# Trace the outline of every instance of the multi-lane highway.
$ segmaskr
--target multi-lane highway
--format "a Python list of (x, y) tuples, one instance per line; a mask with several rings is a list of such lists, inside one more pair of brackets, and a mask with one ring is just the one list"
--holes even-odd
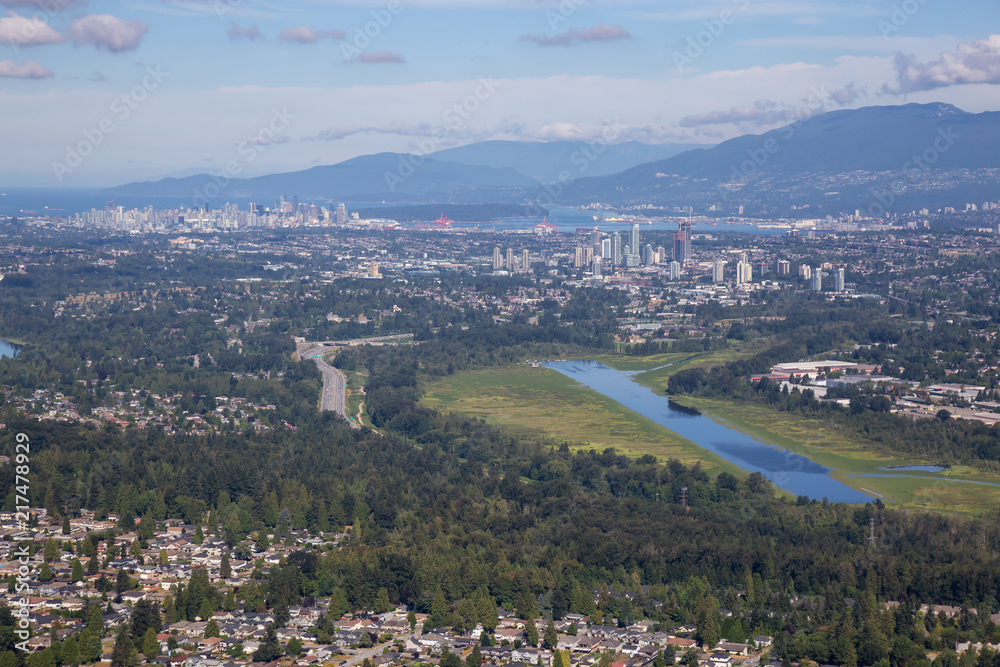
[(350, 418), (347, 412), (347, 391), (346, 387), (347, 379), (343, 373), (325, 362), (323, 356), (334, 349), (324, 345), (309, 344), (299, 347), (299, 358), (303, 360), (310, 355), (316, 363), (323, 377), (323, 388), (321, 396), (320, 407), (321, 411), (332, 410), (350, 423), (353, 428), (360, 428), (357, 422)]

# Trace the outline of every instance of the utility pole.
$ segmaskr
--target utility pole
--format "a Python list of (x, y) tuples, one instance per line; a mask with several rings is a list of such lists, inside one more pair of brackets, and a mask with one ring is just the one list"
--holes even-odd
[(687, 499), (688, 487), (682, 487), (681, 492), (682, 490), (682, 504), (686, 512), (688, 511), (688, 504)]

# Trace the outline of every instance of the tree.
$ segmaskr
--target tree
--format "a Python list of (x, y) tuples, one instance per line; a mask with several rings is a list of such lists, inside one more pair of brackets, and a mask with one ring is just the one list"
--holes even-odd
[(142, 641), (142, 651), (147, 661), (151, 660), (159, 655), (160, 651), (160, 645), (157, 639), (157, 633), (155, 629), (151, 627), (147, 629)]
[(407, 620), (409, 624), (411, 631), (414, 631), (417, 623), (416, 615), (414, 611), (410, 610), (407, 614)]
[(134, 664), (133, 653), (135, 649), (129, 634), (128, 627), (123, 625), (119, 630), (113, 647), (111, 659), (112, 667), (127, 667)]
[(483, 660), (479, 644), (474, 644), (472, 650), (466, 660), (466, 667), (481, 667)]
[(553, 622), (550, 620), (545, 629), (543, 639), (543, 644), (546, 649), (553, 650), (556, 648), (558, 641), (558, 635)]
[(137, 533), (140, 540), (147, 541), (153, 538), (155, 534), (155, 523), (152, 515), (147, 512), (140, 521)]
[(537, 647), (539, 639), (537, 627), (533, 619), (528, 619), (526, 630), (527, 638), (527, 644), (533, 647)]
[(569, 667), (565, 663), (563, 658), (562, 651), (555, 651), (554, 654), (553, 667)]
[(132, 587), (132, 582), (124, 568), (119, 568), (116, 579), (115, 586), (115, 592), (120, 595), (122, 593), (131, 589)]
[(431, 609), (431, 613), (425, 625), (431, 628), (439, 628), (448, 624), (448, 610), (443, 591), (439, 586), (436, 591), (432, 601)]
[(224, 553), (222, 557), (220, 568), (220, 578), (227, 579), (231, 576), (232, 572), (230, 561), (228, 553)]
[(345, 594), (343, 590), (339, 587), (334, 589), (331, 595), (328, 611), (328, 617), (334, 621), (342, 619), (344, 614), (351, 610)]
[(44, 560), (48, 562), (53, 562), (59, 559), (61, 551), (59, 544), (55, 539), (50, 538), (46, 540), (45, 539), (43, 551)]
[(206, 625), (204, 633), (204, 638), (216, 638), (220, 637), (220, 630), (219, 625), (216, 619), (212, 618)]
[(60, 656), (62, 664), (71, 666), (76, 665), (80, 662), (80, 658), (78, 642), (76, 636), (70, 636), (62, 643)]
[(288, 605), (283, 602), (279, 602), (273, 609), (274, 622), (277, 627), (285, 627), (290, 619), (290, 613), (288, 607)]
[(299, 655), (302, 651), (302, 643), (300, 639), (296, 637), (292, 637), (286, 644), (285, 653), (290, 656), (294, 657)]
[(51, 567), (48, 562), (43, 562), (38, 575), (38, 580), (42, 582), (46, 582), (51, 581), (54, 577)]
[(88, 563), (87, 572), (92, 575), (98, 573), (100, 569), (100, 564), (96, 555), (94, 555), (89, 559)]
[(383, 587), (378, 590), (376, 597), (374, 610), (378, 613), (385, 613), (391, 608), (391, 604), (389, 598), (387, 590)]
[(948, 422), (951, 418), (951, 413), (946, 409), (942, 409), (937, 412), (935, 416), (938, 420), (942, 422)]
[(82, 581), (84, 577), (84, 572), (83, 567), (78, 558), (74, 558), (72, 562), (72, 566), (71, 581), (74, 582)]
[(71, 533), (71, 529), (69, 517), (68, 515), (63, 517), (62, 530), (62, 535), (68, 535)]
[(265, 636), (258, 648), (253, 654), (253, 660), (256, 662), (271, 662), (279, 658), (282, 654), (275, 630), (274, 624), (268, 624), (265, 632)]
[(146, 634), (147, 630), (152, 629), (157, 633), (161, 630), (162, 625), (162, 621), (158, 605), (150, 602), (149, 600), (142, 599), (137, 602), (132, 611), (130, 619), (131, 635), (136, 638), (143, 638)]
[(204, 540), (204, 533), (202, 527), (199, 522), (196, 526), (195, 534), (193, 538), (192, 537), (192, 542), (197, 545), (201, 545)]

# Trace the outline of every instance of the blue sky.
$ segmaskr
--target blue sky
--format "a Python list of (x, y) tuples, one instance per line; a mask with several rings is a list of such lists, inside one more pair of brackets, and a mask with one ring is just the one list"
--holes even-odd
[(820, 111), (874, 105), (943, 101), (973, 112), (1000, 110), (1000, 37), (988, 29), (1000, 25), (1000, 5), (993, 0), (905, 0), (682, 0), (654, 2), (642, 0), (300, 0), (281, 4), (267, 0), (0, 0), (0, 186), (87, 187), (221, 170), (240, 176), (306, 168), (379, 151), (426, 151), (490, 139), (590, 141), (599, 136), (656, 143), (715, 143), (747, 132), (758, 133)]

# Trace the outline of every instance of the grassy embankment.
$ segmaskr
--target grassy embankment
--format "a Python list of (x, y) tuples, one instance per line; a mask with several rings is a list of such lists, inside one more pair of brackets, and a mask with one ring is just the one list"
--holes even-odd
[[(430, 407), (481, 417), (520, 433), (544, 436), (600, 450), (610, 445), (630, 455), (652, 454), (662, 459), (676, 458), (688, 464), (700, 459), (708, 472), (737, 471), (738, 468), (627, 408), (555, 372), (523, 365), (461, 374), (428, 385), (424, 403)], [(943, 473), (910, 473), (889, 477), (854, 477), (850, 475), (891, 474), (878, 467), (937, 462), (896, 456), (853, 438), (832, 422), (777, 411), (761, 405), (733, 401), (684, 397), (681, 402), (702, 409), (710, 416), (763, 441), (799, 453), (833, 470), (832, 477), (856, 489), (867, 489), (883, 495), (885, 503), (935, 511), (974, 514), (990, 511), (1000, 504), (1000, 487), (972, 482), (1000, 483), (1000, 478), (964, 466), (954, 467)], [(758, 351), (744, 346), (700, 354), (666, 354), (643, 358), (612, 354), (588, 356), (619, 370), (637, 371), (636, 380), (662, 393), (672, 373), (684, 368), (713, 366)]]

